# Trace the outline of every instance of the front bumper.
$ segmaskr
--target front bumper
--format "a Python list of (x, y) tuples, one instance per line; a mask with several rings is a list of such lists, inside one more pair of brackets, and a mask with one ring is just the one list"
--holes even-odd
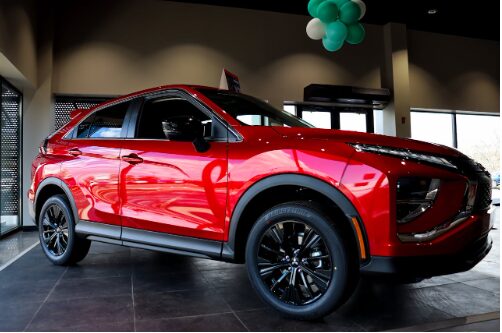
[(393, 257), (374, 256), (367, 265), (361, 268), (361, 273), (367, 275), (374, 275), (393, 276), (406, 279), (416, 279), (429, 278), (433, 276), (452, 274), (469, 270), (481, 261), (488, 253), (492, 246), (492, 241), (488, 234), (485, 235), (470, 244), (461, 252), (455, 255), (423, 256)]

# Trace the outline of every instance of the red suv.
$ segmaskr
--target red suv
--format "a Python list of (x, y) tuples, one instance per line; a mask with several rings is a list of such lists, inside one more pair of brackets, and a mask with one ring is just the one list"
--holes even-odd
[(468, 270), (478, 263), (491, 249), (490, 228), (491, 178), (482, 166), (455, 150), (443, 146), (386, 136), (316, 128), (251, 96), (206, 87), (177, 85), (160, 87), (125, 96), (90, 109), (73, 111), (71, 121), (44, 141), (32, 167), (32, 183), (29, 193), (33, 216), (39, 228), (42, 248), (52, 262), (59, 265), (73, 264), (85, 258), (92, 240), (131, 247), (189, 255), (246, 264), (252, 286), (267, 303), (284, 314), (303, 319), (322, 317), (344, 303), (352, 293), (360, 274), (395, 276), (407, 279), (418, 279)]

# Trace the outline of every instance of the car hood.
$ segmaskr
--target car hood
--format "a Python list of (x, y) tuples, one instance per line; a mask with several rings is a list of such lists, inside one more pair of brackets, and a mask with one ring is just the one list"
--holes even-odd
[(350, 131), (310, 128), (298, 128), (272, 127), (275, 131), (285, 139), (290, 140), (324, 140), (348, 143), (355, 143), (376, 145), (410, 150), (432, 154), (454, 157), (465, 156), (457, 150), (443, 145), (436, 144), (415, 140), (382, 135)]

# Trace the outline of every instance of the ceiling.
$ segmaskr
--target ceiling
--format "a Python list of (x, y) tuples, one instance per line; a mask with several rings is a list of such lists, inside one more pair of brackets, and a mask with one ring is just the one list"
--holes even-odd
[[(453, 0), (364, 0), (367, 6), (367, 13), (361, 22), (372, 24), (385, 24), (389, 22), (406, 23), (409, 29), (418, 30), (499, 41), (500, 37), (500, 1), (496, 0), (462, 2)], [(307, 8), (308, 0), (182, 0), (185, 2), (271, 11), (304, 15), (308, 15)], [(429, 14), (428, 10), (436, 10), (436, 14)]]

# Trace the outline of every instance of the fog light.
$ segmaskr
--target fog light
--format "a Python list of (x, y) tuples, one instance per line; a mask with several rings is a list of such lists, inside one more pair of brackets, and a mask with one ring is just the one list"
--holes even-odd
[(397, 196), (396, 214), (397, 222), (401, 224), (407, 223), (415, 219), (429, 209), (432, 205), (437, 195), (440, 185), (440, 180), (436, 179), (412, 177), (406, 177), (402, 178), (399, 178), (397, 184)]

